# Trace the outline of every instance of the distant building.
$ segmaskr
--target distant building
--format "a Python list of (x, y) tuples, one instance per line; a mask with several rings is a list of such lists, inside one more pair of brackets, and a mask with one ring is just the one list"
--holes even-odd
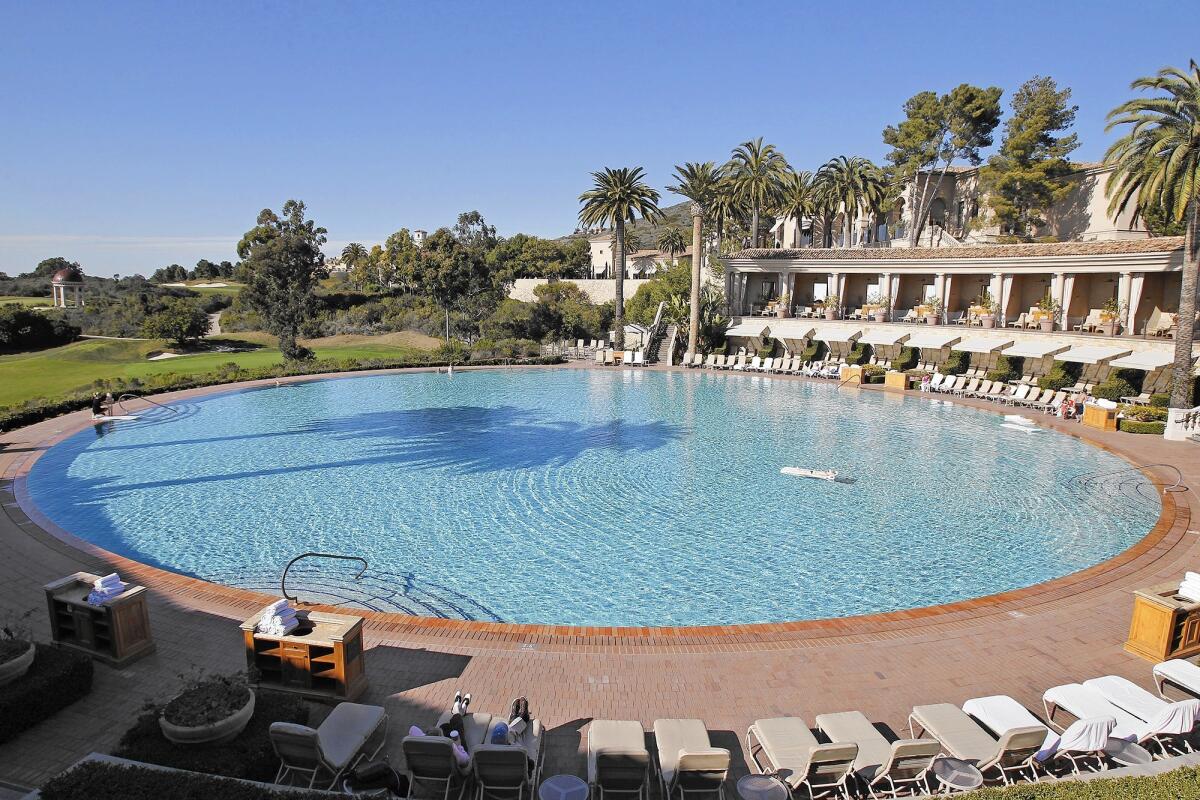
[(427, 231), (420, 229), (415, 229), (411, 234), (414, 244), (419, 247), (423, 246), (426, 240), (428, 235)]
[(75, 267), (68, 267), (57, 271), (51, 278), (53, 305), (58, 308), (81, 307), (85, 305), (83, 272)]
[(336, 256), (326, 259), (325, 264), (327, 271), (331, 274), (346, 274), (349, 270), (348, 266), (344, 263), (340, 256)]
[[(669, 267), (673, 261), (682, 258), (690, 258), (693, 250), (689, 245), (683, 252), (674, 255), (655, 249), (641, 249), (632, 253), (626, 253), (625, 265), (627, 278), (645, 278), (653, 276), (661, 269)], [(613, 258), (612, 247), (613, 232), (606, 230), (589, 237), (590, 261), (592, 278), (608, 278), (613, 276), (612, 263)]]

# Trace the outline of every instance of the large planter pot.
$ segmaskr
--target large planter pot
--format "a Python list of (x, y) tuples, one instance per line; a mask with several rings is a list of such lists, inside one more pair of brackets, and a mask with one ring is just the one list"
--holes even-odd
[(36, 655), (36, 648), (31, 642), (24, 652), (16, 657), (0, 664), (0, 686), (7, 684), (23, 676), (32, 665)]
[(836, 320), (836, 309), (826, 309), (824, 312), (824, 318), (827, 320)]
[(981, 315), (979, 318), (981, 326), (985, 329), (991, 329), (995, 327), (995, 320), (994, 316), (988, 315)]
[(926, 315), (924, 318), (927, 325), (935, 325), (939, 324), (939, 315)]
[(248, 700), (244, 706), (230, 716), (216, 722), (197, 726), (182, 726), (168, 722), (163, 715), (159, 715), (159, 724), (165, 738), (176, 744), (188, 745), (227, 742), (239, 735), (245, 728), (253, 715), (255, 704), (255, 693), (251, 688)]
[(779, 308), (776, 313), (777, 317), (782, 319), (791, 318), (790, 309), (784, 308)]
[(887, 314), (884, 311), (874, 312), (873, 316), (874, 320), (878, 323), (882, 323), (886, 321)]
[(1100, 334), (1106, 336), (1115, 336), (1116, 330), (1116, 324), (1115, 320), (1110, 322), (1103, 322), (1098, 325), (1097, 329)]
[(1039, 323), (1040, 330), (1047, 333), (1052, 332), (1054, 328), (1054, 321), (1051, 319), (1041, 319)]

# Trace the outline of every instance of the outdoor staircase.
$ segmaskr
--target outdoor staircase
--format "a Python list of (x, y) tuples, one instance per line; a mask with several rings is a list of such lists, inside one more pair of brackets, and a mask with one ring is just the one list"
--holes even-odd
[(652, 360), (658, 362), (671, 363), (673, 352), (678, 331), (676, 326), (672, 324), (668, 324), (665, 328), (657, 347), (652, 354)]

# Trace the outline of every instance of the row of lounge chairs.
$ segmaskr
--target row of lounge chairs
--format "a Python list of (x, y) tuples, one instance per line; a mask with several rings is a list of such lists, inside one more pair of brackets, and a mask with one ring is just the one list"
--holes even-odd
[(1035, 385), (1018, 383), (1008, 384), (1004, 382), (963, 376), (943, 375), (939, 373), (933, 376), (928, 387), (929, 391), (953, 394), (958, 396), (989, 400), (1008, 405), (1024, 407), (1049, 413), (1057, 413), (1065, 401), (1074, 394), (1067, 390), (1040, 389)]
[(831, 359), (827, 361), (806, 362), (799, 356), (768, 357), (764, 358), (757, 356), (750, 357), (745, 354), (731, 355), (711, 354), (706, 357), (701, 354), (687, 354), (682, 364), (689, 368), (698, 368), (784, 374), (805, 375), (811, 377), (837, 377), (824, 373), (829, 370), (838, 371), (844, 363), (844, 359)]
[[(783, 779), (795, 793), (802, 789), (812, 798), (828, 795), (849, 795), (852, 787), (861, 797), (897, 796), (927, 791), (928, 774), (937, 758), (948, 756), (972, 763), (985, 777), (1009, 785), (1020, 779), (1035, 781), (1060, 769), (1077, 774), (1087, 768), (1105, 769), (1115, 748), (1112, 740), (1141, 745), (1155, 759), (1193, 751), (1189, 738), (1200, 724), (1200, 698), (1171, 702), (1162, 689), (1169, 682), (1193, 694), (1200, 694), (1200, 666), (1177, 660), (1160, 663), (1153, 670), (1158, 697), (1121, 676), (1109, 676), (1054, 687), (1043, 693), (1044, 721), (1009, 696), (997, 695), (969, 699), (961, 707), (946, 703), (915, 706), (909, 716), (909, 738), (890, 740), (864, 715), (857, 711), (818, 715), (814, 725), (825, 741), (819, 741), (803, 720), (792, 717), (755, 720), (746, 733), (746, 749), (755, 770)], [(1060, 708), (1076, 719), (1065, 727), (1053, 719)]]
[[(746, 753), (755, 771), (776, 776), (796, 795), (802, 791), (810, 798), (855, 793), (873, 798), (925, 792), (935, 759), (948, 756), (971, 763), (988, 779), (1008, 784), (1065, 770), (1078, 774), (1082, 769), (1105, 768), (1117, 742), (1138, 744), (1156, 759), (1193, 751), (1189, 738), (1200, 724), (1200, 698), (1171, 702), (1164, 690), (1168, 684), (1200, 697), (1200, 667), (1183, 660), (1169, 660), (1152, 668), (1157, 696), (1125, 678), (1111, 675), (1053, 687), (1043, 692), (1043, 719), (1006, 694), (973, 698), (958, 706), (947, 703), (914, 706), (908, 718), (909, 737), (892, 740), (858, 710), (823, 714), (813, 720), (823, 742), (800, 717), (757, 719), (746, 731)], [(635, 721), (593, 720), (587, 735), (587, 776), (593, 798), (625, 794), (646, 800), (655, 773), (664, 799), (710, 793), (723, 800), (731, 759), (729, 749), (714, 747), (705, 724), (699, 719), (662, 719), (654, 721), (655, 751), (652, 762), (641, 724)], [(536, 797), (544, 765), (545, 741), (543, 724), (534, 718), (514, 744), (489, 744), (502, 717), (473, 712), (462, 717), (470, 763), (460, 765), (451, 739), (438, 735), (409, 735), (401, 742), (409, 780), (409, 794), (460, 799), (472, 785), (478, 797)], [(332, 786), (356, 764), (379, 753), (386, 739), (387, 715), (381, 707), (342, 702), (318, 729), (283, 722), (271, 725), (271, 740), (282, 763), (275, 782), (297, 775), (309, 777), (308, 786)], [(1060, 709), (1076, 719), (1066, 726), (1054, 720)]]
[(611, 349), (600, 349), (595, 352), (595, 361), (596, 365), (615, 366), (645, 366), (645, 356), (642, 350), (629, 350), (619, 351)]

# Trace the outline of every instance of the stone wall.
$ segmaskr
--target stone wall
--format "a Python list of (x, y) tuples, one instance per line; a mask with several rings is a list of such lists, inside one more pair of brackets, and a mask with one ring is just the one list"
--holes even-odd
[[(615, 291), (613, 279), (575, 279), (568, 281), (562, 281), (576, 284), (593, 302), (598, 304), (613, 301)], [(509, 291), (508, 297), (514, 299), (526, 302), (533, 302), (536, 298), (534, 294), (535, 287), (546, 284), (547, 279), (517, 279)], [(624, 284), (624, 294), (626, 302), (633, 296), (641, 285), (648, 281), (644, 279), (625, 279)]]

